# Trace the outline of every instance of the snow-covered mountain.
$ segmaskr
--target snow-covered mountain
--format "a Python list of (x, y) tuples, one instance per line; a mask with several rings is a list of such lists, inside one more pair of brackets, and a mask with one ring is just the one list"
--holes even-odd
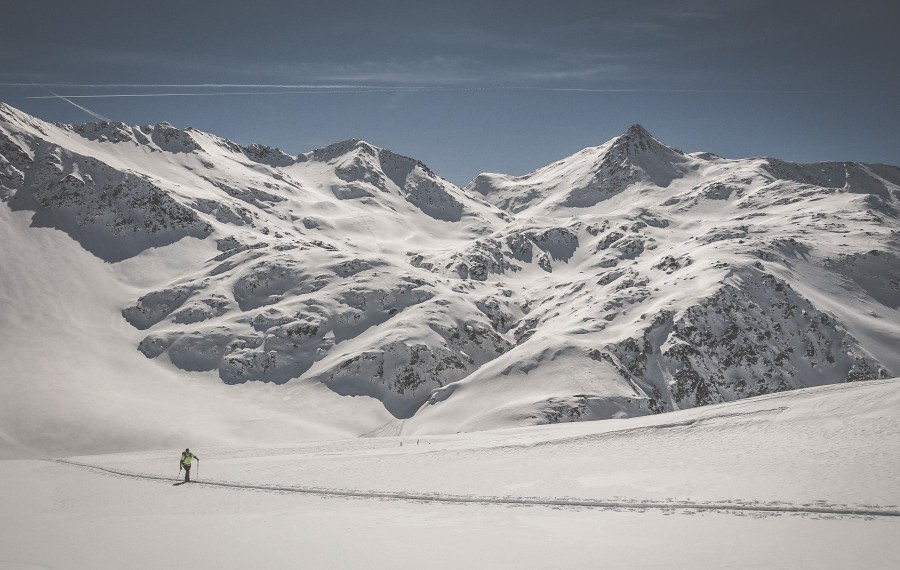
[[(0, 104), (0, 196), (3, 212), (3, 359), (16, 365), (0, 387), (0, 435), (10, 448), (40, 448), (47, 443), (14, 418), (57, 414), (37, 403), (64, 382), (65, 355), (40, 353), (56, 363), (51, 383), (42, 359), (22, 356), (46, 336), (58, 345), (91, 343), (97, 360), (121, 359), (142, 381), (102, 385), (113, 392), (143, 391), (152, 374), (166, 374), (168, 387), (147, 397), (162, 406), (171, 387), (203, 378), (202, 399), (245, 397), (260, 409), (358, 434), (436, 433), (651, 414), (803, 387), (900, 375), (896, 341), (900, 336), (900, 168), (854, 163), (795, 164), (768, 158), (733, 160), (669, 148), (638, 125), (599, 147), (589, 148), (523, 177), (484, 173), (460, 189), (417, 161), (354, 139), (294, 157), (262, 145), (243, 146), (194, 129), (102, 123), (73, 126), (47, 123)], [(33, 307), (58, 306), (80, 279), (92, 289), (78, 297), (82, 314), (99, 315), (104, 324), (67, 328), (77, 317), (58, 309), (44, 321), (32, 321)], [(64, 388), (73, 395), (99, 388), (88, 379)], [(59, 423), (56, 433), (80, 425), (78, 416)], [(128, 423), (120, 416), (103, 420), (111, 430)], [(208, 422), (212, 431), (234, 411)], [(288, 401), (302, 393), (305, 405)]]

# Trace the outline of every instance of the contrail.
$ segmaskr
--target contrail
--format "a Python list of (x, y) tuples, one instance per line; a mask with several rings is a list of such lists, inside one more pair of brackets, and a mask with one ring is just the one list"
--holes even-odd
[[(462, 91), (521, 91), (617, 94), (637, 93), (702, 94), (816, 94), (839, 93), (832, 90), (702, 89), (650, 88), (593, 88), (524, 86), (474, 85), (457, 86), (439, 85), (403, 85), (387, 86), (342, 84), (322, 85), (292, 84), (247, 84), (225, 83), (189, 84), (86, 84), (64, 83), (30, 84), (0, 83), (0, 86), (22, 86), (29, 85), (42, 88), (53, 95), (28, 96), (24, 99), (41, 99), (60, 98), (101, 120), (110, 120), (76, 103), (70, 99), (136, 98), (169, 97), (203, 97), (300, 95), (308, 94), (377, 93), (396, 93), (400, 92), (457, 90)], [(60, 95), (50, 90), (50, 86), (101, 89), (117, 88), (150, 89), (270, 89), (267, 91), (197, 91), (118, 93), (70, 94)]]
[(102, 121), (113, 122), (112, 120), (70, 100), (69, 98), (59, 95), (55, 93), (47, 87), (43, 86), (44, 89), (53, 95), (53, 97), (45, 96), (39, 98), (57, 98), (67, 102), (79, 109), (87, 113), (93, 117), (98, 119)]
[(666, 93), (677, 94), (681, 93), (688, 94), (819, 94), (838, 93), (842, 91), (816, 89), (812, 90), (754, 89), (687, 89), (665, 88), (576, 88), (525, 86), (499, 87), (494, 89), (503, 89), (533, 91), (561, 92), (608, 93)]
[(404, 87), (400, 88), (367, 88), (325, 89), (316, 89), (272, 91), (236, 91), (214, 92), (181, 92), (159, 93), (122, 93), (77, 95), (73, 94), (48, 96), (26, 96), (25, 99), (50, 99), (55, 97), (76, 99), (129, 98), (164, 97), (197, 97), (220, 96), (283, 95), (300, 94), (327, 94), (350, 93), (367, 93), (409, 91), (425, 89), (420, 87)]
[(46, 96), (25, 96), (24, 99), (42, 99), (61, 98), (92, 114), (92, 112), (77, 105), (68, 99), (138, 98), (161, 97), (200, 97), (233, 96), (312, 94), (370, 93), (386, 93), (445, 90), (470, 91), (525, 91), (612, 94), (644, 93), (693, 94), (819, 94), (840, 93), (834, 90), (774, 90), (752, 89), (684, 89), (648, 88), (644, 89), (624, 88), (579, 88), (521, 87), (473, 86), (460, 87), (438, 86), (409, 86), (407, 87), (357, 87), (316, 89), (287, 89), (279, 91), (240, 91), (194, 92), (142, 93), (73, 94)]
[(70, 83), (16, 83), (0, 82), (0, 86), (21, 87), (25, 86), (38, 87), (110, 88), (182, 88), (186, 89), (197, 88), (245, 88), (274, 89), (371, 89), (382, 87), (395, 88), (404, 88), (373, 85), (347, 84), (255, 84), (239, 83), (167, 84), (108, 83), (104, 84)]

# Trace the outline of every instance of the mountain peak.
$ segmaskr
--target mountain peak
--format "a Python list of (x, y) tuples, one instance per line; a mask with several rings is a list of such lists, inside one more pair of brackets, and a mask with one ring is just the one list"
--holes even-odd
[(640, 124), (633, 124), (620, 135), (616, 140), (633, 144), (647, 143), (652, 142), (658, 144), (662, 144), (648, 131)]
[(651, 134), (641, 124), (633, 124), (621, 135), (614, 140), (610, 150), (630, 156), (634, 156), (647, 153), (667, 156), (671, 159), (679, 160), (683, 156), (682, 152), (666, 145), (658, 140)]
[(637, 138), (653, 138), (652, 136), (642, 125), (635, 123), (628, 128), (623, 134), (622, 137)]

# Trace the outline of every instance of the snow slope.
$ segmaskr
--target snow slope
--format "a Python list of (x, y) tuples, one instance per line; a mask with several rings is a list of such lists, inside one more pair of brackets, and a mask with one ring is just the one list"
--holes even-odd
[(852, 163), (794, 164), (772, 159), (733, 160), (671, 149), (638, 125), (599, 147), (590, 148), (522, 177), (484, 174), (463, 190), (445, 181), (420, 162), (354, 139), (296, 156), (261, 145), (243, 146), (195, 129), (101, 123), (74, 126), (51, 124), (0, 104), (0, 303), (0, 357), (7, 364), (0, 379), (0, 457), (166, 448), (187, 432), (205, 444), (277, 443), (361, 435), (420, 435), (655, 414), (811, 386), (896, 376), (900, 371), (896, 340), (900, 334), (900, 253), (897, 240), (900, 168)]
[[(347, 401), (326, 389), (314, 386), (296, 387), (288, 394), (263, 384), (246, 385), (231, 391), (222, 390), (221, 380), (202, 373), (186, 375), (145, 357), (133, 348), (142, 337), (119, 316), (120, 307), (134, 296), (134, 282), (122, 280), (108, 264), (102, 263), (58, 231), (29, 228), (26, 214), (0, 209), (0, 267), (0, 328), (3, 338), (0, 392), (0, 458), (57, 455), (69, 453), (145, 449), (178, 444), (187, 433), (207, 444), (312, 439), (351, 436), (388, 417), (382, 406), (367, 406), (361, 400)], [(131, 274), (137, 282), (153, 282), (154, 274), (178, 271), (192, 259), (191, 244), (178, 244), (166, 256), (152, 250), (132, 261), (140, 265)], [(334, 419), (338, 411), (343, 414), (339, 422)]]
[(0, 567), (157, 568), (177, 564), (219, 568), (264, 567), (389, 568), (551, 568), (589, 565), (613, 568), (747, 568), (893, 568), (900, 562), (896, 538), (900, 523), (900, 415), (900, 379), (809, 388), (648, 417), (434, 436), (345, 439), (282, 447), (190, 448), (200, 456), (199, 483), (173, 486), (178, 450), (69, 458), (65, 462), (1, 461), (0, 499)]

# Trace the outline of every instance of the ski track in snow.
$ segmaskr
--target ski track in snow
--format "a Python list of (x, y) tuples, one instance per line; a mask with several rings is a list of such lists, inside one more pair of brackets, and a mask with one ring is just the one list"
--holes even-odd
[[(332, 497), (391, 500), (399, 500), (430, 503), (470, 504), (509, 506), (562, 507), (641, 511), (650, 509), (657, 510), (716, 511), (765, 515), (781, 515), (790, 514), (835, 517), (849, 516), (870, 518), (879, 517), (900, 517), (900, 510), (896, 506), (862, 505), (855, 506), (830, 504), (819, 501), (809, 504), (742, 502), (680, 501), (598, 500), (571, 498), (453, 495), (400, 492), (393, 492), (252, 484), (206, 480), (190, 482), (195, 485), (243, 490), (283, 493), (293, 493)], [(111, 469), (63, 459), (53, 459), (48, 461), (115, 476), (141, 480), (171, 482), (178, 479)]]

